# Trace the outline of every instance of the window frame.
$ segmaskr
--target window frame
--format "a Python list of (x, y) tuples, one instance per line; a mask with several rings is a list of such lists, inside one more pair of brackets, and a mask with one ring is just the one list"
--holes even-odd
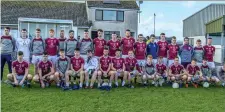
[[(96, 9), (95, 12), (95, 20), (98, 21), (113, 21), (120, 22), (124, 22), (124, 11), (118, 10), (108, 10)], [(104, 20), (104, 11), (115, 11), (116, 13), (116, 20)], [(118, 20), (118, 12), (122, 12), (123, 14), (123, 20)], [(97, 11), (101, 11), (102, 15), (101, 20), (99, 19), (97, 19)]]

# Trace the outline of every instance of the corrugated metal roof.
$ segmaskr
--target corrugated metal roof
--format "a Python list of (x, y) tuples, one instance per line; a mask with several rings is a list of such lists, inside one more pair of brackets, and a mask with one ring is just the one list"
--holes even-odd
[(221, 17), (211, 21), (206, 24), (206, 33), (222, 33), (223, 31), (223, 26), (225, 23), (224, 24), (225, 19), (225, 15)]
[(205, 36), (206, 32), (205, 24), (224, 15), (225, 15), (225, 4), (210, 4), (210, 5), (194, 14), (183, 21), (183, 36), (186, 37), (203, 36)]

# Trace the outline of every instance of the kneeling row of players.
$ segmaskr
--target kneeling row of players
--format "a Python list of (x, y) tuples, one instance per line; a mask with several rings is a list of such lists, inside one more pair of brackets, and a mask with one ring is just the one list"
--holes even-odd
[[(126, 83), (128, 83), (128, 87), (133, 88), (132, 79), (138, 77), (140, 77), (143, 85), (146, 86), (148, 81), (152, 79), (152, 83), (156, 86), (160, 85), (161, 87), (164, 82), (171, 83), (179, 83), (180, 88), (183, 84), (187, 87), (191, 83), (197, 88), (200, 83), (203, 82), (217, 83), (221, 81), (224, 85), (225, 76), (224, 74), (225, 66), (220, 69), (224, 72), (221, 74), (221, 78), (218, 78), (216, 74), (213, 74), (210, 68), (207, 64), (207, 60), (203, 60), (203, 63), (201, 67), (197, 66), (194, 58), (191, 63), (188, 65), (186, 69), (179, 63), (179, 58), (175, 58), (174, 62), (171, 66), (167, 68), (163, 63), (163, 57), (159, 57), (157, 64), (153, 64), (153, 60), (151, 55), (146, 58), (146, 63), (142, 64), (143, 66), (138, 65), (136, 60), (133, 55), (133, 51), (129, 51), (128, 57), (124, 59), (120, 57), (120, 50), (116, 50), (116, 56), (112, 58), (108, 56), (108, 49), (104, 49), (103, 56), (98, 59), (92, 55), (92, 50), (87, 52), (88, 57), (86, 61), (80, 56), (78, 48), (75, 52), (75, 56), (70, 59), (64, 55), (64, 50), (60, 50), (60, 55), (57, 61), (54, 66), (48, 59), (48, 54), (44, 52), (42, 60), (37, 64), (38, 72), (34, 77), (28, 73), (29, 69), (29, 64), (23, 60), (23, 52), (18, 52), (18, 59), (12, 63), (13, 69), (13, 73), (7, 75), (9, 81), (11, 81), (13, 86), (23, 86), (26, 84), (29, 88), (32, 78), (34, 82), (39, 82), (42, 88), (48, 87), (51, 83), (55, 81), (57, 86), (60, 87), (71, 88), (69, 87), (77, 83), (74, 79), (79, 78), (79, 88), (83, 88), (84, 80), (85, 82), (85, 88), (92, 88), (97, 78), (98, 86), (100, 88), (104, 78), (105, 79), (109, 79), (108, 84), (111, 88), (113, 80), (116, 88), (118, 85), (118, 78), (122, 78), (122, 86), (125, 86)], [(91, 82), (89, 86), (89, 80), (91, 77)]]

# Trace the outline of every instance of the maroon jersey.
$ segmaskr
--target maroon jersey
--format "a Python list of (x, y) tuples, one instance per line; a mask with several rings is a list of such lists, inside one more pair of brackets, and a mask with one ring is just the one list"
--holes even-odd
[(167, 48), (168, 48), (169, 52), (169, 54), (167, 55), (169, 55), (168, 59), (170, 60), (174, 60), (175, 58), (176, 57), (177, 57), (179, 49), (179, 47), (176, 43), (176, 45), (169, 44)]
[(71, 63), (74, 70), (77, 71), (80, 69), (82, 64), (84, 64), (84, 59), (81, 57), (77, 58), (73, 57), (71, 59)]
[(57, 47), (59, 46), (59, 42), (57, 38), (47, 38), (45, 41), (46, 46), (46, 50), (48, 54), (48, 55), (52, 56), (57, 55)]
[(120, 49), (119, 48), (121, 44), (120, 43), (120, 41), (116, 40), (118, 41), (115, 41), (109, 40), (107, 44), (108, 47), (109, 45), (109, 56), (114, 57), (115, 55), (116, 49)]
[(112, 59), (113, 67), (118, 70), (119, 69), (123, 69), (123, 65), (125, 62), (126, 61), (122, 58), (114, 58)]
[(160, 75), (164, 74), (165, 69), (166, 71), (166, 66), (163, 64), (159, 65), (161, 64), (156, 64), (156, 67), (157, 73), (162, 74)]
[(21, 63), (17, 60), (15, 61), (13, 61), (12, 66), (14, 69), (15, 67), (16, 74), (19, 75), (25, 75), (25, 69), (27, 69), (29, 65), (26, 61), (22, 61)]
[(106, 45), (106, 41), (103, 39), (95, 38), (93, 42), (95, 50), (95, 51), (94, 55), (99, 57), (103, 55), (104, 46)]
[(41, 61), (38, 65), (39, 69), (43, 70), (42, 71), (42, 76), (46, 75), (47, 74), (51, 71), (51, 67), (53, 67), (52, 63), (49, 61), (45, 62)]
[(158, 56), (167, 57), (167, 50), (168, 42), (164, 41), (166, 42), (158, 41), (157, 43), (159, 47), (158, 54)]
[(134, 69), (137, 65), (137, 59), (133, 58), (131, 58), (127, 57), (125, 60), (126, 71), (127, 70), (129, 72), (133, 71)]
[(128, 38), (124, 37), (125, 38), (122, 38), (121, 44), (123, 44), (122, 54), (124, 55), (128, 55), (128, 51), (133, 50), (135, 50), (133, 48), (135, 41), (136, 40), (132, 37)]
[(194, 75), (195, 75), (197, 71), (200, 71), (200, 69), (196, 64), (195, 66), (191, 66), (191, 64), (190, 63), (187, 67), (187, 70), (189, 74)]
[(172, 64), (169, 69), (170, 69), (172, 74), (177, 75), (177, 74), (181, 74), (182, 70), (184, 70), (184, 67), (180, 64), (177, 65), (177, 66), (174, 64)]
[(100, 62), (101, 68), (103, 71), (107, 71), (109, 67), (112, 60), (110, 57), (106, 57), (102, 56), (100, 59)]
[(206, 61), (213, 62), (213, 56), (215, 52), (215, 47), (213, 46), (205, 45), (204, 47), (203, 45), (204, 52), (205, 50), (204, 57), (208, 60)]
[(146, 43), (144, 42), (140, 43), (142, 42), (136, 42), (134, 46), (135, 48), (135, 55), (136, 59), (141, 60), (145, 59), (146, 55)]

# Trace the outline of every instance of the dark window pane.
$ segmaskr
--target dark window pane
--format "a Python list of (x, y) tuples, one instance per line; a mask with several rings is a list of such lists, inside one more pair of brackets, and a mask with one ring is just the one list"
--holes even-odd
[(107, 20), (116, 21), (117, 14), (116, 11), (103, 11), (103, 20)]
[(96, 10), (96, 20), (102, 20), (102, 10)]
[(122, 11), (118, 11), (117, 14), (117, 21), (124, 21), (124, 12)]

